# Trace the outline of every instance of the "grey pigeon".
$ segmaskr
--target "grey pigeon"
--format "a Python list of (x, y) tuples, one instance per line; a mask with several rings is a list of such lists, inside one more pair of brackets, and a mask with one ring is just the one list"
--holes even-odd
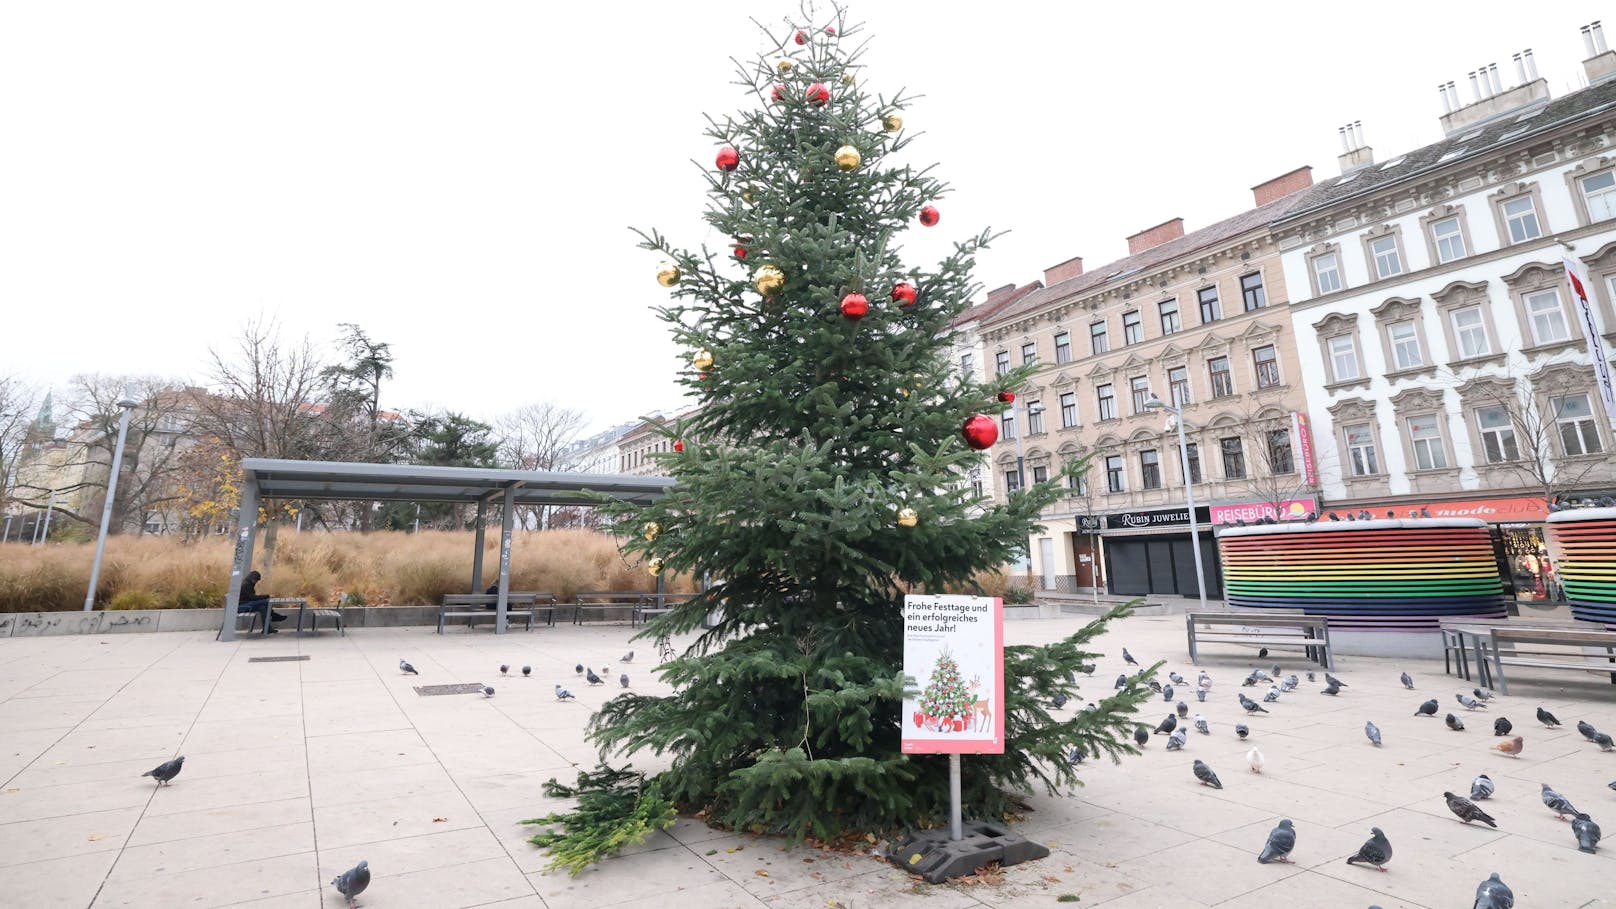
[(1235, 729), (1237, 737), (1243, 740), (1249, 735), (1249, 727), (1243, 724), (1236, 724)]
[(1616, 743), (1613, 743), (1612, 736), (1606, 733), (1601, 732), (1596, 734), (1593, 741), (1604, 751), (1609, 751), (1616, 747)]
[(1457, 731), (1463, 731), (1465, 727), (1462, 721), (1454, 714), (1450, 712), (1445, 717), (1445, 723), (1450, 730)]
[(1415, 716), (1434, 716), (1438, 710), (1440, 705), (1438, 700), (1434, 698), (1426, 701), (1419, 706), (1416, 711)]
[(1502, 882), (1498, 873), (1494, 872), (1477, 887), (1473, 909), (1513, 909), (1515, 904), (1513, 891)]
[(1199, 688), (1210, 689), (1214, 683), (1209, 675), (1204, 669), (1199, 673), (1197, 684)]
[(340, 874), (330, 882), (345, 899), (347, 906), (352, 907), (357, 905), (356, 898), (368, 887), (371, 877), (367, 861), (360, 861), (355, 867)]
[(1601, 831), (1598, 825), (1585, 813), (1577, 813), (1571, 824), (1572, 830), (1578, 842), (1580, 851), (1592, 854), (1596, 852), (1598, 843), (1601, 838)]
[(1173, 751), (1181, 750), (1187, 743), (1187, 729), (1179, 728), (1170, 734), (1166, 746), (1166, 750)]
[(1348, 686), (1332, 675), (1328, 672), (1323, 675), (1327, 684), (1343, 688)]
[(399, 664), (400, 671), (404, 674), (415, 675), (419, 675), (418, 671), (408, 662), (404, 659), (400, 659)]
[(1279, 689), (1283, 692), (1290, 692), (1299, 687), (1300, 681), (1299, 677), (1295, 674), (1290, 674), (1281, 684)]
[(1169, 671), (1169, 680), (1176, 685), (1182, 685), (1186, 684), (1186, 680), (1175, 671)]
[(1115, 689), (1122, 689), (1126, 687), (1127, 683), (1127, 678), (1126, 674), (1119, 674), (1115, 684)]
[(1073, 765), (1082, 763), (1084, 760), (1084, 752), (1079, 746), (1073, 746), (1067, 755), (1067, 759), (1068, 763)]
[(1125, 646), (1122, 650), (1122, 654), (1125, 664), (1138, 666), (1139, 665), (1136, 659), (1129, 652)]
[(555, 695), (558, 700), (575, 699), (575, 695), (558, 683), (555, 687)]
[(1260, 659), (1266, 659), (1270, 653), (1266, 647), (1262, 647), (1259, 651), (1258, 655)]
[(1400, 677), (1400, 680), (1402, 684), (1406, 689), (1413, 690), (1414, 686), (1412, 678), (1407, 672), (1403, 672)]
[(1174, 699), (1175, 690), (1171, 684), (1164, 686), (1162, 690), (1163, 700), (1167, 702), (1172, 702)]
[(1142, 726), (1137, 726), (1134, 732), (1134, 739), (1137, 745), (1141, 747), (1145, 746), (1149, 742), (1150, 734), (1146, 727)]
[(1052, 704), (1055, 709), (1062, 709), (1070, 698), (1063, 692), (1057, 692), (1053, 695)]
[(1575, 815), (1579, 813), (1575, 807), (1561, 794), (1545, 783), (1541, 785), (1540, 795), (1543, 802), (1548, 808), (1556, 813), (1558, 819), (1564, 820), (1567, 815)]
[(1210, 734), (1209, 725), (1207, 720), (1203, 715), (1197, 714), (1193, 722), (1194, 728), (1199, 732), (1203, 734)]
[(1584, 738), (1590, 742), (1594, 742), (1597, 731), (1592, 725), (1583, 720), (1579, 720), (1576, 725), (1576, 729)]
[(1335, 680), (1331, 679), (1327, 687), (1320, 691), (1321, 694), (1335, 696), (1339, 695), (1340, 687)]
[(1188, 707), (1186, 703), (1182, 701), (1178, 701), (1174, 710), (1179, 718), (1186, 718), (1188, 715)]
[(1196, 759), (1193, 764), (1193, 772), (1196, 778), (1203, 784), (1219, 790), (1223, 788), (1220, 781), (1214, 771), (1202, 760)]
[(1203, 688), (1197, 688), (1196, 691), (1197, 701), (1203, 703), (1206, 701), (1207, 693), (1207, 689)]
[(1177, 725), (1177, 716), (1170, 713), (1154, 731), (1159, 734), (1171, 734), (1175, 729)]
[(530, 676), (532, 671), (531, 666), (527, 665), (524, 665), (521, 670), (524, 677)]
[(1307, 681), (1312, 682), (1316, 681), (1316, 676), (1314, 671), (1308, 671), (1306, 674)]
[(1271, 686), (1262, 699), (1262, 703), (1270, 703), (1277, 702), (1281, 695), (1280, 690), (1276, 687)]
[(1560, 722), (1555, 718), (1553, 714), (1540, 707), (1536, 711), (1536, 716), (1539, 722), (1546, 726), (1551, 728), (1561, 726)]
[(1374, 826), (1371, 838), (1365, 842), (1356, 855), (1347, 858), (1347, 864), (1353, 864), (1362, 863), (1376, 866), (1380, 871), (1385, 872), (1385, 864), (1389, 862), (1392, 856), (1392, 849), (1388, 840), (1380, 828)]
[(1490, 689), (1478, 687), (1472, 689), (1472, 693), (1477, 699), (1485, 702), (1493, 699), (1495, 695)]
[(179, 774), (183, 766), (185, 758), (181, 755), (171, 760), (164, 762), (152, 770), (142, 774), (142, 777), (151, 777), (157, 780), (158, 786), (166, 785)]
[(1456, 699), (1461, 705), (1470, 710), (1485, 709), (1486, 705), (1473, 697), (1462, 692), (1456, 694)]
[(1241, 705), (1246, 711), (1248, 715), (1260, 712), (1267, 713), (1268, 711), (1255, 701), (1244, 695), (1237, 693), (1238, 698)]
[(1493, 828), (1497, 828), (1496, 821), (1468, 799), (1450, 792), (1444, 792), (1443, 795), (1446, 801), (1448, 808), (1466, 824), (1472, 821), (1480, 821), (1486, 823)]
[(508, 675), (509, 668), (509, 664), (501, 664), (499, 668), (501, 675)]
[(631, 649), (622, 656), (619, 661), (623, 663), (631, 663), (635, 652)]
[(483, 686), (482, 692), (486, 698), (494, 696), (495, 692), (494, 688), (490, 686)]
[(619, 678), (620, 686), (625, 689), (629, 687), (630, 683), (627, 673), (622, 673)]
[(1281, 668), (1277, 663), (1270, 668), (1275, 679), (1278, 679), (1282, 674)]
[(575, 674), (581, 675), (585, 672), (585, 667), (581, 663), (575, 664)]
[(1294, 863), (1288, 857), (1296, 843), (1296, 835), (1292, 821), (1283, 818), (1269, 835), (1264, 847), (1258, 858), (1259, 862), (1265, 864), (1273, 862)]
[(1512, 724), (1506, 717), (1498, 717), (1494, 723), (1494, 732), (1495, 736), (1504, 736), (1509, 734), (1512, 730)]
[(1485, 774), (1480, 774), (1473, 780), (1470, 793), (1471, 800), (1482, 800), (1490, 798), (1496, 790), (1495, 783)]
[(586, 669), (585, 673), (586, 681), (591, 685), (603, 684), (603, 679), (595, 673), (593, 669)]
[(1367, 737), (1375, 747), (1382, 747), (1381, 730), (1371, 721), (1366, 721), (1364, 728), (1364, 732)]

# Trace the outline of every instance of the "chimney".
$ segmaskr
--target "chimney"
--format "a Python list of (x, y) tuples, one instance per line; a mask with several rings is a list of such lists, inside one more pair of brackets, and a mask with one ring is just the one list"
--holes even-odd
[(1313, 183), (1310, 166), (1304, 166), (1252, 187), (1256, 207), (1260, 207), (1294, 192), (1310, 187)]
[(1146, 229), (1128, 237), (1130, 255), (1135, 255), (1184, 236), (1182, 218), (1175, 218)]
[(1502, 94), (1503, 90), (1498, 72), (1498, 68), (1496, 63), (1490, 63), (1487, 68), (1487, 74), (1490, 80), (1493, 97)]
[(1044, 269), (1044, 283), (1046, 287), (1052, 287), (1059, 283), (1081, 275), (1083, 271), (1083, 262), (1082, 257), (1078, 256)]
[(1604, 39), (1600, 22), (1596, 21), (1583, 27), (1582, 31), (1585, 47), (1590, 56), (1582, 62), (1590, 85), (1600, 84), (1616, 76), (1616, 52), (1609, 51)]
[(1017, 284), (1011, 283), (989, 291), (984, 302), (984, 306), (996, 302), (1017, 289)]
[(1449, 97), (1446, 84), (1438, 84), (1439, 97), (1442, 107), (1442, 114), (1451, 113), (1454, 108)]
[[(1496, 62), (1488, 64), (1468, 73), (1475, 101), (1466, 105), (1459, 105), (1456, 91), (1452, 93), (1451, 107), (1438, 118), (1445, 135), (1450, 138), (1478, 127), (1546, 105), (1550, 99), (1547, 82), (1538, 76), (1531, 49), (1527, 49), (1513, 55), (1518, 83), (1507, 90), (1503, 87)], [(1594, 46), (1593, 26), (1586, 26), (1583, 33), (1586, 47)], [(1616, 73), (1616, 54), (1612, 54), (1606, 62), (1612, 73)], [(1593, 66), (1594, 60), (1585, 61), (1585, 66)]]
[(1362, 138), (1361, 121), (1355, 121), (1337, 130), (1342, 134), (1343, 153), (1338, 158), (1342, 175), (1365, 168), (1374, 163), (1372, 148), (1365, 146)]

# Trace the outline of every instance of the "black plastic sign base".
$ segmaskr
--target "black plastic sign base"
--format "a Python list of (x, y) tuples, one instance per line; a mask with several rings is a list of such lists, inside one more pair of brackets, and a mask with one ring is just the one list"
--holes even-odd
[(962, 840), (950, 840), (950, 831), (946, 829), (925, 830), (912, 833), (895, 847), (889, 858), (895, 865), (911, 873), (920, 875), (926, 882), (935, 884), (974, 873), (978, 868), (997, 862), (1003, 867), (1050, 856), (1050, 849), (1012, 833), (1001, 825), (983, 821), (975, 821), (962, 824)]

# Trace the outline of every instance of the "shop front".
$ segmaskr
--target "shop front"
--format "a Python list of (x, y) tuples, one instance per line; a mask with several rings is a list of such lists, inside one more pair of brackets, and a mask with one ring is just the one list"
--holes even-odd
[[(1199, 596), (1191, 537), (1189, 511), (1185, 508), (1110, 513), (1103, 516), (1098, 533), (1102, 542), (1103, 563), (1107, 589), (1114, 594), (1127, 596), (1172, 595), (1194, 598)], [(1207, 598), (1221, 597), (1221, 576), (1209, 508), (1202, 506), (1195, 510)]]

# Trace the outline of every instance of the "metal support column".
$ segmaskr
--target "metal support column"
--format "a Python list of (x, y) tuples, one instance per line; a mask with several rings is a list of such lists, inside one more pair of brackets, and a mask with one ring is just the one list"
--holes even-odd
[(251, 567), (256, 534), (259, 503), (259, 492), (256, 480), (250, 473), (243, 484), (236, 543), (230, 579), (227, 587), (223, 620), (219, 637), (220, 641), (232, 641), (236, 639), (237, 613), (242, 582)]
[(482, 594), (485, 588), (483, 584), (483, 572), (487, 502), (486, 498), (479, 498), (477, 502), (475, 524), (475, 542), (471, 594)]
[(507, 604), (510, 582), (510, 569), (514, 514), (514, 502), (515, 486), (506, 487), (503, 494), (500, 560), (496, 632), (503, 635), (507, 630)]

